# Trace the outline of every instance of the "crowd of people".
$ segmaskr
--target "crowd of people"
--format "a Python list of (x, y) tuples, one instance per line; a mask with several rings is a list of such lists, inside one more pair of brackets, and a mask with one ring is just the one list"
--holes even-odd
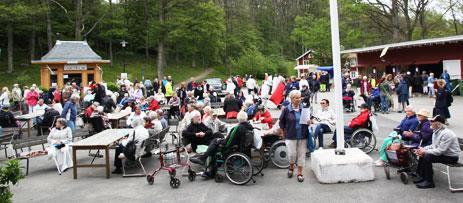
[[(35, 85), (21, 88), (15, 83), (11, 92), (4, 86), (0, 100), (0, 126), (5, 127), (14, 127), (19, 125), (11, 112), (19, 111), (25, 113), (44, 112), (33, 121), (36, 126), (49, 126), (51, 130), (48, 136), (50, 148), (49, 153), (54, 160), (60, 173), (71, 167), (69, 147), (72, 143), (72, 133), (79, 127), (90, 125), (95, 133), (112, 127), (107, 114), (125, 111), (129, 112), (125, 127), (134, 128), (134, 133), (121, 141), (116, 150), (114, 173), (121, 173), (122, 159), (132, 155), (125, 154), (125, 149), (130, 141), (137, 140), (139, 144), (151, 134), (160, 132), (169, 127), (168, 119), (179, 119), (179, 131), (184, 144), (189, 152), (197, 152), (199, 145), (209, 146), (206, 152), (190, 159), (194, 163), (205, 164), (207, 157), (215, 153), (219, 144), (230, 143), (239, 146), (240, 150), (246, 152), (245, 138), (253, 128), (253, 124), (258, 123), (262, 125), (263, 135), (277, 135), (284, 139), (287, 147), (290, 164), (287, 176), (291, 178), (297, 165), (297, 181), (304, 182), (303, 169), (305, 158), (318, 148), (324, 147), (323, 134), (333, 132), (332, 142), (328, 147), (336, 147), (335, 115), (328, 99), (321, 99), (317, 111), (311, 112), (307, 120), (303, 111), (318, 103), (318, 92), (323, 91), (330, 91), (330, 76), (328, 72), (322, 71), (288, 77), (266, 74), (261, 84), (251, 75), (229, 77), (224, 81), (221, 90), (217, 90), (205, 81), (190, 81), (176, 85), (169, 75), (161, 80), (130, 81), (125, 77), (118, 78), (116, 82), (118, 86), (117, 92), (109, 90), (104, 83), (91, 83), (88, 88), (81, 87), (75, 82), (66, 83), (60, 90), (55, 84), (48, 91), (42, 91)], [(456, 139), (453, 133), (444, 125), (450, 116), (448, 108), (451, 104), (450, 84), (448, 75), (445, 70), (440, 80), (435, 78), (432, 73), (412, 76), (409, 72), (396, 74), (385, 74), (379, 79), (369, 75), (352, 79), (347, 72), (342, 78), (342, 84), (344, 105), (349, 105), (355, 109), (354, 97), (357, 91), (365, 103), (359, 105), (360, 111), (343, 129), (347, 141), (356, 129), (368, 127), (373, 108), (384, 113), (388, 113), (397, 107), (398, 113), (405, 112), (406, 116), (397, 128), (402, 140), (409, 142), (416, 148), (416, 155), (421, 157), (418, 174), (425, 182), (418, 182), (422, 188), (432, 187), (432, 162), (454, 162), (458, 150), (454, 147)], [(436, 98), (432, 120), (430, 113), (422, 109), (416, 114), (408, 102), (414, 91)], [(380, 167), (386, 161), (385, 150), (392, 143), (392, 139), (386, 139), (380, 149), (380, 159), (374, 163)], [(277, 122), (273, 120), (267, 105), (270, 100), (282, 111)], [(236, 119), (237, 126), (233, 128), (219, 119), (220, 113), (214, 108), (222, 108), (226, 119)], [(136, 156), (149, 155), (150, 151), (137, 146)], [(398, 106), (394, 107), (393, 94), (397, 95)], [(220, 96), (222, 90), (225, 95), (223, 102)], [(314, 137), (318, 142), (318, 147), (314, 142)], [(206, 170), (205, 176), (211, 175)], [(353, 86), (359, 87), (356, 92)], [(440, 137), (445, 137), (445, 142)]]

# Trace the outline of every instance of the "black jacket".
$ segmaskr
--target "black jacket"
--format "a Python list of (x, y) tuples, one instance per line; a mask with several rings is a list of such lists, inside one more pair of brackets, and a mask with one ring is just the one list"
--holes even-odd
[(50, 108), (48, 108), (45, 112), (43, 116), (42, 122), (39, 124), (42, 126), (47, 126), (52, 127), (54, 120), (56, 116), (60, 116), (59, 112), (54, 109)]
[(205, 137), (211, 137), (212, 135), (212, 130), (209, 128), (203, 123), (196, 124), (192, 122), (182, 133), (182, 136), (187, 137), (187, 138), (196, 136), (195, 134), (199, 132), (203, 132), (205, 133)]
[(311, 79), (313, 80), (309, 80), (308, 82), (309, 84), (309, 88), (311, 92), (318, 92), (320, 89), (320, 82), (317, 80)]
[[(252, 145), (253, 137), (247, 137), (253, 133), (253, 126), (248, 122), (243, 122), (238, 125), (237, 129), (230, 146), (237, 145), (239, 149), (239, 152), (244, 153), (248, 155), (250, 155), (250, 148)], [(227, 144), (229, 142), (230, 136), (227, 136), (226, 141)], [(252, 132), (252, 133), (248, 133), (248, 132)]]
[(0, 125), (2, 128), (13, 127), (18, 127), (16, 123), (16, 120), (14, 116), (11, 112), (2, 110), (0, 110)]
[(107, 113), (111, 113), (116, 107), (116, 105), (112, 98), (109, 96), (105, 96), (103, 99), (103, 104), (102, 104), (104, 108), (104, 112)]
[(234, 112), (232, 111), (239, 112), (240, 108), (239, 102), (236, 99), (232, 98), (228, 98), (226, 99), (225, 99), (223, 108), (226, 113), (229, 112)]

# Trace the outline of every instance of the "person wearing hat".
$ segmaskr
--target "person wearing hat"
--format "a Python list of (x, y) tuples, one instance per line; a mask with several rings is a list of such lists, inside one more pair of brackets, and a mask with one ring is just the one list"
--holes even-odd
[(430, 116), (430, 112), (424, 109), (420, 109), (418, 113), (416, 114), (419, 122), (415, 130), (416, 131), (406, 131), (402, 133), (402, 140), (407, 141), (408, 141), (408, 145), (410, 145), (414, 147), (424, 147), (430, 145), (432, 142), (432, 137), (433, 131), (430, 126), (432, 125), (428, 119)]
[(10, 105), (8, 104), (6, 104), (2, 106), (0, 112), (0, 126), (3, 128), (14, 127), (18, 127), (17, 122), (14, 116), (9, 110)]
[[(344, 126), (344, 134), (345, 140), (349, 140), (351, 136), (354, 131), (360, 128), (367, 128), (369, 120), (369, 116), (370, 112), (368, 105), (364, 103), (360, 105), (360, 114), (349, 122), (347, 126)], [(337, 147), (336, 142), (336, 132), (335, 130), (332, 140), (333, 140), (333, 143), (329, 146), (333, 148)]]
[(457, 137), (453, 131), (447, 128), (445, 124), (446, 121), (444, 117), (437, 114), (435, 117), (431, 119), (431, 127), (434, 132), (432, 136), (432, 144), (428, 146), (420, 148), (414, 151), (415, 154), (420, 157), (417, 169), (417, 173), (419, 177), (414, 182), (418, 188), (424, 189), (425, 188), (431, 188), (435, 187), (433, 179), (433, 172), (432, 163), (454, 164), (458, 162), (459, 156), (461, 152)]

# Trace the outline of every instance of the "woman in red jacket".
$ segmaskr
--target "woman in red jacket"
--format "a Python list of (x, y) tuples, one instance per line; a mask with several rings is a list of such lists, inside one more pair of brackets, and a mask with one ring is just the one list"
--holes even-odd
[[(363, 103), (360, 107), (360, 114), (349, 122), (348, 121), (348, 126), (344, 126), (344, 136), (345, 140), (347, 140), (351, 138), (353, 132), (358, 129), (361, 128), (366, 128), (368, 125), (370, 112), (367, 104)], [(336, 132), (334, 132), (333, 139), (333, 143), (329, 146), (336, 149)]]
[(269, 111), (265, 109), (265, 107), (261, 105), (259, 105), (256, 110), (256, 114), (253, 120), (256, 121), (261, 121), (259, 122), (268, 124), (269, 129), (271, 129), (273, 126), (273, 121), (271, 115)]

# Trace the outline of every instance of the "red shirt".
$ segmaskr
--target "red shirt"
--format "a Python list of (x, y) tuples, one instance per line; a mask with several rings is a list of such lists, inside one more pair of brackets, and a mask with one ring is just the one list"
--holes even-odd
[(157, 100), (153, 99), (150, 103), (147, 109), (148, 110), (154, 111), (160, 109), (160, 107)]
[(352, 119), (349, 125), (349, 127), (353, 129), (358, 128), (363, 128), (367, 127), (369, 119), (369, 113), (371, 113), (367, 110), (362, 112), (358, 115), (358, 116)]
[(90, 117), (94, 111), (93, 107), (91, 106), (90, 106), (86, 108), (85, 111), (84, 116), (88, 118), (90, 118)]
[(266, 111), (262, 114), (257, 114), (255, 117), (256, 120), (259, 120), (262, 116), (264, 119), (260, 122), (264, 123), (267, 123), (270, 129), (273, 125), (273, 121), (271, 115), (269, 111)]

